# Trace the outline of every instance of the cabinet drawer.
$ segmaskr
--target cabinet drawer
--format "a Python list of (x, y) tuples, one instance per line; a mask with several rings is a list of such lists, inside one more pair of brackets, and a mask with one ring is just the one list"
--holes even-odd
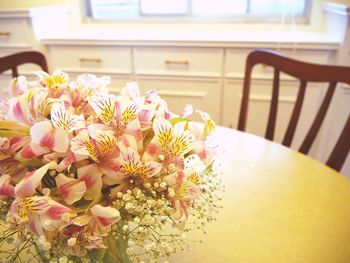
[(219, 48), (189, 48), (167, 47), (140, 47), (134, 49), (135, 63), (135, 74), (156, 75), (167, 75), (198, 76), (218, 77), (221, 75), (222, 69), (223, 50)]
[(52, 70), (58, 68), (72, 72), (81, 72), (85, 73), (89, 72), (93, 73), (120, 74), (131, 74), (131, 50), (127, 47), (122, 47), (102, 46), (98, 47), (84, 46), (68, 46), (50, 46), (50, 61)]
[(0, 20), (0, 45), (2, 46), (15, 47), (30, 47), (31, 42), (30, 35), (31, 33), (26, 19), (12, 18), (4, 18)]

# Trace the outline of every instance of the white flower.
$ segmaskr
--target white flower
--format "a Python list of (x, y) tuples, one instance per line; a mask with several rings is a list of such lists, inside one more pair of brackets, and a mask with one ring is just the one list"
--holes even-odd
[(173, 188), (169, 188), (168, 191), (169, 197), (171, 197), (171, 198), (175, 196), (175, 190)]
[(126, 249), (126, 253), (129, 255), (133, 254), (134, 252), (134, 248), (133, 247), (129, 247)]
[(45, 220), (44, 223), (45, 226), (47, 226), (51, 225), (51, 220)]
[(68, 262), (68, 258), (65, 256), (59, 258), (59, 263), (67, 263)]
[(76, 240), (78, 239), (74, 238), (69, 238), (67, 242), (68, 246), (74, 246), (76, 244)]
[(51, 244), (49, 242), (45, 242), (47, 243), (42, 244), (42, 249), (45, 250), (50, 250), (51, 248)]
[(125, 205), (125, 209), (128, 210), (133, 208), (134, 207), (133, 203), (129, 202)]

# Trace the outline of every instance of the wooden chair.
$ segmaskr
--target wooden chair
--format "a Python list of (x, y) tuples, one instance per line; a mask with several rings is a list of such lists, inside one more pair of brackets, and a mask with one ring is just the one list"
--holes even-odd
[[(274, 71), (272, 95), (265, 138), (273, 141), (275, 128), (278, 105), (279, 87), (279, 76), (281, 71), (300, 80), (300, 84), (295, 104), (282, 144), (286, 146), (290, 147), (295, 132), (302, 107), (305, 91), (307, 86), (307, 82), (328, 82), (329, 85), (324, 98), (313, 122), (299, 150), (302, 153), (307, 154), (311, 147), (324, 119), (336, 87), (337, 82), (350, 84), (350, 67), (322, 65), (307, 63), (288, 58), (277, 52), (265, 50), (255, 50), (248, 55), (246, 62), (245, 74), (242, 99), (238, 126), (238, 130), (245, 131), (246, 122), (248, 110), (248, 105), (250, 90), (251, 75), (253, 67), (258, 64), (262, 64), (273, 67)], [(350, 114), (347, 119), (346, 123), (326, 164), (339, 172), (349, 152), (350, 146)]]
[(32, 64), (36, 64), (41, 67), (42, 71), (48, 72), (48, 68), (45, 56), (41, 53), (36, 51), (27, 51), (23, 52), (17, 53), (3, 57), (0, 58), (0, 73), (5, 72), (3, 71), (11, 70), (12, 72), (12, 77), (18, 77), (18, 66), (29, 63)]

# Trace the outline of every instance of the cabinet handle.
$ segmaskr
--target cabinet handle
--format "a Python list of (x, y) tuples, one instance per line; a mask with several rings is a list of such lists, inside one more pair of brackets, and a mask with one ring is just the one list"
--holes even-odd
[(183, 65), (188, 65), (189, 63), (189, 61), (185, 60), (165, 60), (164, 63), (168, 65), (172, 64)]
[(88, 62), (101, 63), (101, 59), (97, 58), (80, 58), (80, 62)]
[(0, 36), (9, 36), (12, 34), (9, 32), (0, 32)]

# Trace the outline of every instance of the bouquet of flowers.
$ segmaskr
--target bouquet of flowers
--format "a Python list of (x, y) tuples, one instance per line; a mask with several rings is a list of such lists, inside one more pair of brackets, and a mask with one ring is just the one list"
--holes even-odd
[[(203, 230), (205, 223), (214, 220), (218, 208), (219, 194), (222, 185), (214, 164), (214, 148), (207, 145), (207, 138), (215, 131), (215, 124), (206, 112), (195, 111), (187, 105), (181, 115), (175, 115), (168, 110), (166, 102), (158, 96), (156, 91), (150, 91), (141, 97), (136, 83), (127, 83), (118, 96), (110, 93), (106, 87), (111, 83), (109, 78), (85, 74), (70, 82), (67, 74), (57, 70), (51, 75), (41, 71), (37, 73), (39, 80), (30, 82), (21, 76), (11, 81), (11, 98), (1, 98), (0, 111), (0, 262), (156, 262), (168, 259), (171, 254), (187, 248), (190, 243), (185, 234), (192, 230)], [(199, 114), (204, 123), (200, 124), (191, 122), (188, 117), (192, 114)]]

